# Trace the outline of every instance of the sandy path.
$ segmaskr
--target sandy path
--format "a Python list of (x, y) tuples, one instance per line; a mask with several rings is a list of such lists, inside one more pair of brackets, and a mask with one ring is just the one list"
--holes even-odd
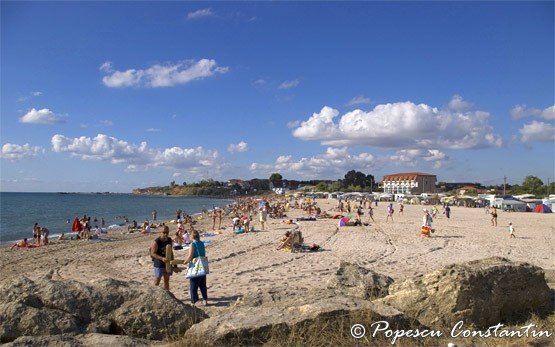
[[(223, 309), (239, 297), (249, 292), (301, 291), (325, 287), (327, 278), (336, 270), (341, 260), (346, 260), (391, 276), (397, 280), (434, 270), (447, 264), (472, 260), (493, 256), (502, 256), (513, 260), (529, 262), (555, 272), (555, 214), (517, 213), (499, 212), (498, 227), (492, 227), (484, 210), (453, 207), (451, 220), (442, 215), (434, 220), (435, 234), (430, 238), (422, 238), (419, 234), (422, 206), (405, 206), (404, 215), (395, 214), (395, 222), (385, 222), (385, 203), (380, 203), (374, 214), (375, 223), (361, 227), (343, 227), (337, 230), (337, 220), (326, 219), (300, 223), (305, 242), (319, 244), (323, 250), (315, 253), (292, 253), (276, 250), (277, 242), (286, 230), (293, 228), (271, 218), (265, 231), (234, 236), (229, 229), (222, 234), (206, 238), (212, 241), (207, 248), (211, 269), (208, 280), (209, 294), (213, 304), (208, 309), (209, 313)], [(4, 281), (22, 274), (35, 278), (52, 271), (55, 279), (73, 279), (84, 282), (107, 277), (151, 283), (152, 265), (147, 249), (155, 236), (127, 235), (112, 234), (106, 241), (65, 241), (37, 249), (12, 250), (0, 249), (0, 275)], [(182, 274), (175, 274), (171, 281), (172, 292), (180, 299), (188, 301), (188, 282)], [(511, 220), (515, 226), (517, 239), (509, 239), (507, 224)], [(319, 204), (326, 210), (332, 209), (335, 201), (319, 200)], [(289, 213), (289, 218), (303, 215), (299, 209)], [(182, 258), (186, 251), (180, 251), (177, 256)]]

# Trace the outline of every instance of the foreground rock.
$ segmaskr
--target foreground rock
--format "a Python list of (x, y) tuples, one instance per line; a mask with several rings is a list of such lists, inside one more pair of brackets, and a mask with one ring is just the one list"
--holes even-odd
[(130, 347), (145, 347), (153, 345), (152, 341), (128, 337), (129, 336), (110, 335), (94, 333), (92, 334), (84, 334), (76, 335), (70, 334), (46, 336), (35, 337), (28, 336), (20, 337), (14, 341), (5, 345), (6, 347), (33, 346), (45, 346), (68, 347), (84, 347), (107, 346)]
[(295, 295), (304, 300), (304, 304), (288, 306), (291, 301), (272, 301), (274, 304), (265, 304), (254, 306), (238, 305), (228, 312), (212, 317), (192, 326), (185, 335), (185, 339), (195, 345), (195, 342), (211, 345), (244, 345), (264, 343), (271, 339), (286, 339), (288, 335), (314, 337), (321, 333), (321, 328), (333, 329), (349, 338), (351, 325), (356, 323), (369, 325), (370, 322), (385, 320), (394, 328), (405, 329), (410, 327), (410, 321), (400, 312), (394, 308), (383, 304), (376, 304), (358, 298), (342, 297), (331, 294), (326, 298), (319, 298), (315, 300), (305, 293)]
[(527, 263), (512, 262), (503, 258), (494, 257), (486, 259), (448, 266), (436, 271), (399, 283), (389, 286), (390, 295), (376, 301), (393, 306), (424, 325), (436, 327), (451, 327), (461, 319), (467, 325), (472, 324), (483, 329), (499, 323), (514, 323), (525, 321), (533, 312), (541, 315), (553, 312), (549, 290), (542, 269)]
[(183, 333), (193, 324), (207, 318), (204, 312), (192, 306), (183, 303), (161, 288), (150, 287), (137, 282), (125, 282), (112, 279), (106, 279), (88, 284), (72, 281), (54, 281), (47, 277), (34, 281), (24, 277), (14, 282), (4, 283), (0, 286), (0, 342), (12, 341), (21, 336), (53, 335), (67, 333), (99, 333), (121, 335), (154, 340), (161, 340)]
[(345, 261), (341, 261), (339, 269), (329, 279), (326, 286), (331, 289), (335, 289), (342, 293), (352, 296), (364, 299), (377, 298), (386, 296), (388, 293), (388, 288), (394, 281), (391, 277), (377, 273), (373, 271)]

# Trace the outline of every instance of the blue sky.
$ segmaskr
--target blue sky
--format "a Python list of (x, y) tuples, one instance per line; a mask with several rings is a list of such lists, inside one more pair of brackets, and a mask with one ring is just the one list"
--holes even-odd
[(339, 179), (352, 168), (380, 178), (385, 174), (410, 171), (434, 172), (440, 181), (497, 184), (507, 175), (509, 183), (521, 183), (525, 175), (535, 175), (546, 181), (555, 177), (554, 2), (79, 2), (1, 2), (1, 121), (1, 191), (100, 191), (129, 192), (132, 188), (204, 179), (267, 178), (275, 171), (290, 179)]

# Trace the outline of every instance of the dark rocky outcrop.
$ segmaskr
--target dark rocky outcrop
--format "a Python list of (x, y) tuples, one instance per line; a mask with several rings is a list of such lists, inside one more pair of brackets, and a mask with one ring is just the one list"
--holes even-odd
[(540, 315), (554, 312), (550, 297), (550, 291), (541, 268), (525, 263), (513, 262), (503, 258), (494, 257), (486, 259), (451, 265), (424, 275), (399, 283), (392, 284), (389, 288), (390, 295), (376, 301), (393, 306), (424, 325), (435, 327), (451, 327), (462, 319), (467, 326), (471, 324), (477, 327), (484, 328), (500, 323), (515, 323), (525, 321), (533, 312)]
[(55, 281), (47, 277), (34, 281), (23, 277), (14, 282), (4, 282), (0, 287), (0, 341), (5, 342), (12, 341), (21, 336), (38, 336), (68, 333), (99, 333), (121, 335), (156, 340), (166, 339), (175, 335), (182, 334), (193, 324), (208, 317), (203, 311), (177, 300), (172, 294), (160, 288), (151, 287), (137, 282), (126, 282), (113, 279), (106, 279), (88, 284), (70, 280), (64, 281)]
[(329, 279), (326, 286), (331, 289), (335, 289), (344, 294), (364, 299), (377, 298), (386, 296), (388, 293), (388, 288), (394, 281), (391, 277), (387, 276), (345, 261), (341, 261), (339, 268)]

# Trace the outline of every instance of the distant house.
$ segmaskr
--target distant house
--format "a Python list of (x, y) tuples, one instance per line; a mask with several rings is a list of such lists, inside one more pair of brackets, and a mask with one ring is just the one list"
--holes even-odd
[(484, 189), (480, 189), (477, 187), (473, 185), (466, 185), (458, 188), (458, 193), (459, 195), (463, 195), (467, 194), (472, 191), (478, 194), (486, 192), (485, 191)]
[(383, 176), (382, 185), (384, 193), (393, 194), (411, 194), (413, 195), (425, 193), (436, 193), (436, 189), (435, 185), (437, 179), (436, 175), (418, 172), (409, 172), (407, 173), (397, 173)]

